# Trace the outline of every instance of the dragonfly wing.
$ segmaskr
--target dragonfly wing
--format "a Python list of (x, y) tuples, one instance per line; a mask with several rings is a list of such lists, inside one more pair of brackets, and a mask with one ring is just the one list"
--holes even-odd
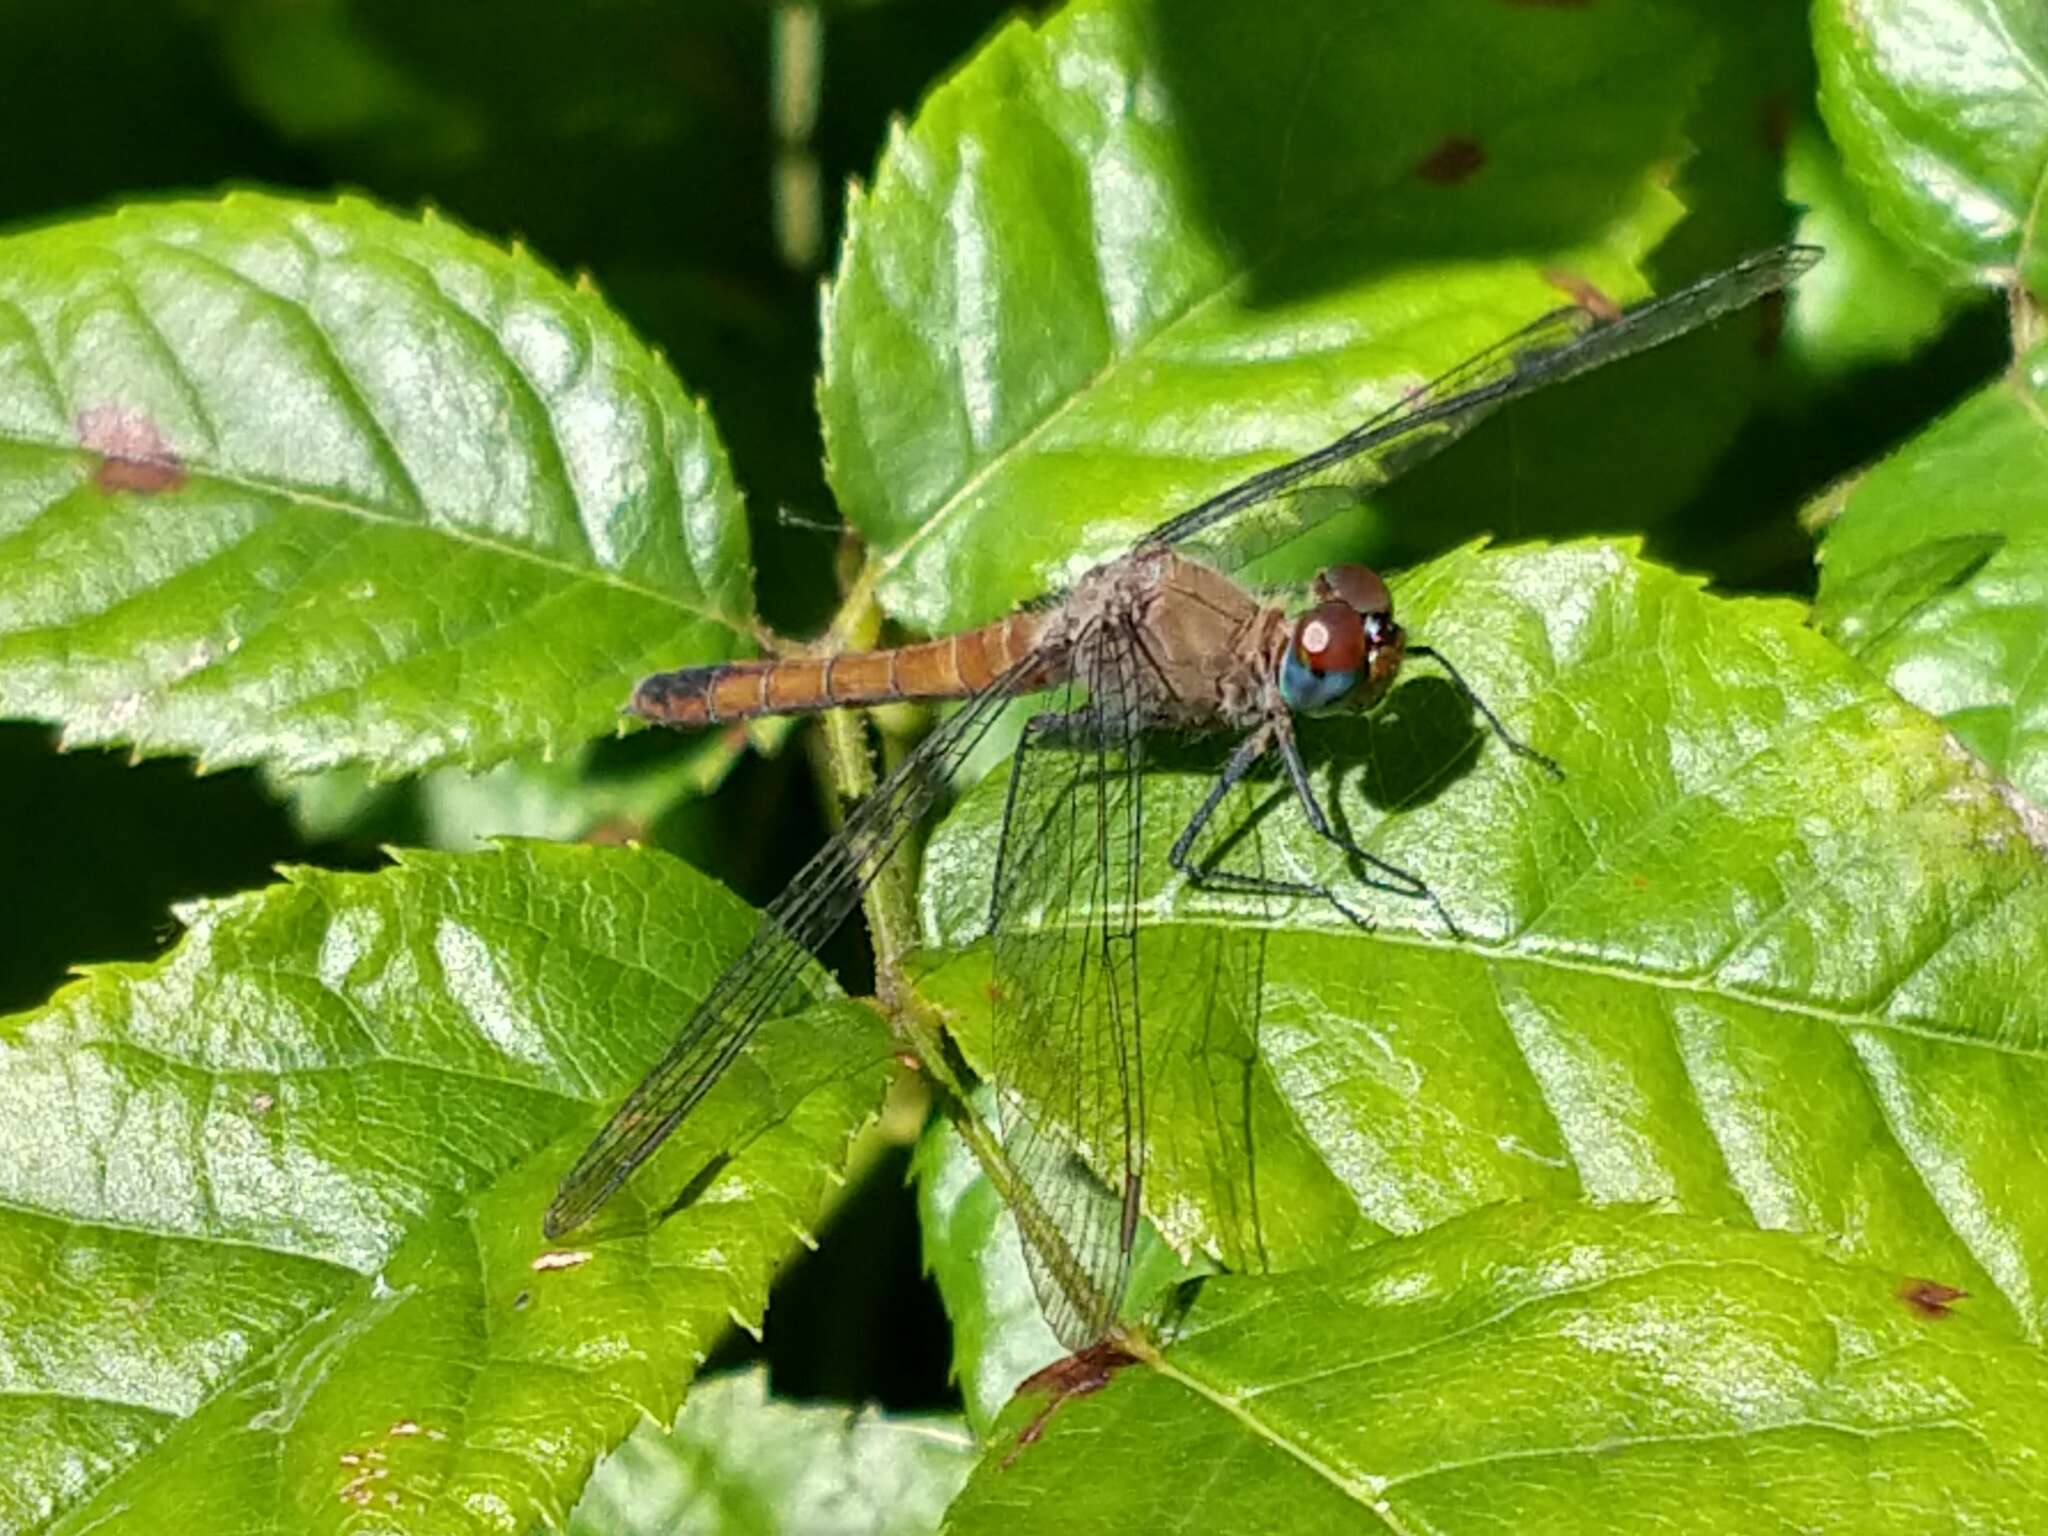
[(1135, 1236), (1145, 1153), (1144, 1086), (1137, 962), (1142, 786), (1137, 647), (1126, 618), (1111, 614), (1078, 638), (1072, 657), (1074, 683), (1056, 727), (1027, 746), (1014, 766), (1010, 807), (995, 879), (993, 963), (993, 1062), (1000, 1123), (1014, 1187), (1007, 1192), (1042, 1312), (1060, 1340), (1075, 1351), (1100, 1341), (1116, 1317)]
[(1320, 449), (1243, 481), (1152, 530), (1140, 545), (1172, 545), (1227, 571), (1293, 538), (1438, 451), (1493, 411), (1516, 398), (1678, 338), (1791, 283), (1821, 257), (1816, 246), (1787, 246), (1757, 253), (1688, 287), (1613, 315), (1575, 302), (1552, 311), (1445, 373)]
[(568, 1171), (542, 1222), (547, 1236), (557, 1237), (585, 1223), (657, 1148), (728, 1068), (763, 1021), (799, 1006), (813, 995), (805, 982), (816, 949), (839, 928), (910, 828), (925, 814), (1040, 659), (1029, 655), (943, 721), (848, 817), (838, 834), (819, 850), (768, 908), (747, 947), (717, 978), (666, 1054), (637, 1086)]

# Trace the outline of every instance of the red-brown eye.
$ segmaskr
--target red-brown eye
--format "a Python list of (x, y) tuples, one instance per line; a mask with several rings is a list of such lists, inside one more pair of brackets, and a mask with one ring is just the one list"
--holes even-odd
[(1294, 650), (1301, 662), (1318, 675), (1353, 672), (1363, 665), (1366, 648), (1364, 626), (1359, 612), (1343, 600), (1322, 603), (1303, 614), (1296, 623), (1294, 634)]
[(1342, 601), (1358, 612), (1368, 614), (1390, 614), (1391, 598), (1385, 583), (1378, 573), (1362, 565), (1347, 564), (1328, 567), (1318, 577), (1314, 586), (1317, 599)]

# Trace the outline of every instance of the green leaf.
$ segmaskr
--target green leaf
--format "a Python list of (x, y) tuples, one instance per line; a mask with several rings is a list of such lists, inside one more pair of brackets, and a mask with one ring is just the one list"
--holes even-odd
[(2037, 233), (2043, 197), (2048, 194), (2048, 20), (2036, 0), (1821, 0), (1813, 12), (1822, 114), (1875, 223), (1886, 235), (1951, 282), (2022, 282), (2037, 295), (2048, 294), (2048, 263)]
[(696, 1536), (808, 1536), (825, 1531), (842, 1536), (909, 1536), (937, 1530), (943, 1513), (975, 1464), (979, 1448), (955, 1416), (893, 1415), (772, 1400), (765, 1370), (702, 1380), (693, 1390), (671, 1433), (645, 1423), (599, 1470), (570, 1519), (570, 1536), (667, 1536), (684, 1530)]
[[(466, 857), (418, 853), (371, 877), (297, 871), (271, 890), (187, 909), (188, 934), (160, 964), (103, 967), (0, 1029), (0, 1351), (8, 1377), (0, 1434), (17, 1451), (0, 1477), (0, 1524), (10, 1529), (315, 1531), (353, 1529), (372, 1515), (414, 1532), (524, 1529), (562, 1516), (596, 1456), (627, 1434), (643, 1407), (666, 1421), (688, 1377), (731, 1321), (757, 1324), (774, 1271), (816, 1218), (854, 1131), (878, 1100), (889, 1041), (871, 1009), (824, 1000), (766, 1028), (654, 1167), (621, 1193), (612, 1231), (560, 1250), (541, 1243), (540, 1214), (566, 1164), (753, 928), (748, 908), (671, 858), (638, 850), (529, 844)], [(710, 1175), (694, 1204), (651, 1230), (644, 1218), (700, 1172)]]
[(217, 202), (150, 206), (0, 241), (0, 710), (64, 722), (68, 740), (198, 754), (208, 766), (261, 760), (295, 773), (353, 763), (383, 777), (447, 763), (482, 768), (520, 750), (553, 753), (612, 729), (632, 678), (659, 665), (721, 658), (741, 648), (749, 621), (745, 520), (708, 417), (590, 291), (572, 288), (520, 251), (504, 252), (439, 220), (407, 221), (355, 200), (310, 205), (238, 193)]
[[(1385, 516), (1369, 555), (1355, 545), (1336, 558), (1411, 565), (1475, 537), (1560, 537), (1595, 531), (1663, 530), (1690, 502), (1756, 406), (1783, 374), (1774, 299), (1644, 356), (1544, 391), (1477, 427), (1468, 440), (1375, 498)], [(1672, 187), (1687, 216), (1642, 264), (1655, 289), (1667, 292), (1751, 252), (1784, 243), (1791, 223), (1780, 185), (1786, 105), (1811, 95), (1811, 64), (1801, 11), (1773, 0), (1716, 0), (1687, 7), (1707, 33), (1698, 56), (1712, 65), (1684, 121), (1690, 151)], [(1738, 518), (1769, 519), (1781, 509), (1716, 507), (1718, 538), (1702, 542), (1716, 572), (1732, 547)]]
[[(1645, 1210), (1509, 1204), (1291, 1276), (1209, 1280), (1158, 1369), (1126, 1368), (1097, 1394), (1061, 1404), (1038, 1443), (985, 1459), (948, 1515), (948, 1531), (1110, 1533), (1178, 1528), (1194, 1508), (1208, 1530), (1580, 1533), (1592, 1529), (1717, 1531), (1838, 1530), (1862, 1533), (2040, 1529), (2048, 1519), (2048, 1381), (2040, 1355), (1973, 1299), (1922, 1278), (1831, 1262), (1799, 1239)], [(1016, 1426), (1045, 1405), (1027, 1398), (1005, 1420)]]
[[(964, 1399), (967, 1424), (985, 1439), (1021, 1381), (1067, 1353), (1042, 1314), (1026, 1268), (1014, 1217), (950, 1120), (934, 1119), (917, 1146), (913, 1168), (926, 1267), (939, 1287), (953, 1335), (955, 1369)], [(1148, 1222), (1139, 1229), (1123, 1316), (1131, 1322), (1143, 1322), (1147, 1303), (1196, 1271), (1181, 1263)], [(996, 1122), (993, 1096), (980, 1094), (976, 1108), (988, 1125)]]
[(1483, 0), (1363, 13), (1339, 0), (1274, 7), (1197, 7), (1172, 14), (1123, 0), (1069, 5), (1037, 29), (1013, 23), (927, 101), (913, 128), (892, 138), (871, 190), (850, 200), (845, 245), (828, 299), (820, 400), (833, 486), (848, 517), (879, 553), (878, 596), (891, 615), (927, 631), (982, 618), (1062, 581), (1206, 492), (1326, 441), (1432, 375), (1562, 301), (1580, 278), (1623, 300), (1643, 291), (1634, 266), (1682, 212), (1666, 185), (1683, 150), (1681, 126), (1708, 59), (1694, 27), (1677, 8), (1639, 0), (1593, 7), (1503, 6)]
[[(1940, 730), (1806, 626), (1797, 604), (1720, 600), (1611, 544), (1455, 554), (1396, 581), (1396, 610), (1414, 638), (1444, 649), (1510, 727), (1564, 765), (1560, 784), (1504, 752), (1420, 661), (1373, 719), (1310, 723), (1304, 738), (1313, 781), (1333, 819), (1376, 854), (1429, 881), (1463, 933), (1450, 934), (1427, 905), (1362, 889), (1271, 776), (1253, 791), (1266, 871), (1347, 891), (1377, 926), (1362, 933), (1321, 901), (1271, 903), (1194, 889), (1167, 868), (1166, 849), (1210, 784), (1224, 748), (1165, 759), (1146, 777), (1140, 929), (1147, 1109), (1146, 1211), (1170, 1242), (1240, 1271), (1293, 1269), (1380, 1234), (1410, 1234), (1498, 1199), (1672, 1200), (1695, 1214), (1820, 1234), (1850, 1258), (1950, 1278), (2032, 1333), (2047, 1328), (2048, 1208), (2035, 1195), (2048, 1076), (2048, 998), (2024, 980), (2048, 969), (2048, 865), (1999, 787)], [(927, 938), (945, 957), (919, 985), (952, 1018), (970, 1062), (987, 1068), (986, 905), (1005, 784), (999, 775), (974, 790), (931, 840), (922, 889)], [(1224, 990), (1234, 974), (1263, 979), (1241, 1009)], [(1093, 1145), (1097, 1170), (1120, 1167), (1122, 1146)], [(1215, 836), (1250, 830), (1234, 812)]]
[(2048, 802), (2048, 518), (2048, 346), (2041, 346), (2007, 373), (1831, 498), (1816, 617), (1905, 696), (1943, 719), (1965, 745), (2041, 807)]
[(1815, 129), (1803, 125), (1790, 137), (1786, 173), (1787, 196), (1807, 210), (1799, 223), (1798, 240), (1824, 247), (1828, 257), (1801, 281), (1791, 298), (1788, 331), (1800, 362), (1818, 372), (1835, 376), (1867, 365), (1902, 361), (1932, 339), (1971, 290), (1961, 285), (1939, 283), (1911, 264), (1906, 255), (1874, 226), (1834, 147)]

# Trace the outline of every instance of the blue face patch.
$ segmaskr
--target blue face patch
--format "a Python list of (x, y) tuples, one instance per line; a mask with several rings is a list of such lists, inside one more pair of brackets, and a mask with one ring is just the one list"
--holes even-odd
[(1317, 674), (1299, 659), (1290, 646), (1284, 655), (1279, 680), (1283, 700), (1294, 712), (1310, 714), (1329, 708), (1340, 701), (1354, 689), (1363, 673), (1357, 669)]

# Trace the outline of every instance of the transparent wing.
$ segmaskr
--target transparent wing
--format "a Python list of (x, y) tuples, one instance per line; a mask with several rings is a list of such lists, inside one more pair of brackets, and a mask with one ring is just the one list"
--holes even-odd
[(1441, 449), (1500, 406), (1528, 393), (1669, 342), (1791, 283), (1823, 255), (1817, 246), (1788, 246), (1757, 253), (1686, 288), (1610, 316), (1576, 303), (1552, 311), (1434, 380), (1320, 449), (1243, 481), (1152, 530), (1140, 546), (1175, 545), (1227, 571), (1291, 539)]
[(1078, 1351), (1100, 1340), (1113, 1321), (1125, 1284), (1138, 1217), (1145, 1153), (1144, 1078), (1137, 963), (1142, 785), (1135, 641), (1124, 618), (1111, 615), (1081, 637), (1072, 656), (1075, 684), (1053, 729), (1031, 731), (1015, 762), (993, 906), (993, 1064), (1003, 1141), (1015, 1184), (1008, 1194), (1041, 1310), (1061, 1342)]
[(814, 855), (768, 908), (748, 945), (714, 982), (665, 1055), (632, 1092), (567, 1173), (542, 1222), (547, 1236), (558, 1237), (587, 1221), (694, 1108), (765, 1020), (803, 1004), (810, 995), (799, 983), (816, 949), (840, 927), (907, 832), (926, 813), (1020, 684), (1040, 662), (1034, 652), (949, 716), (849, 816), (838, 834)]

